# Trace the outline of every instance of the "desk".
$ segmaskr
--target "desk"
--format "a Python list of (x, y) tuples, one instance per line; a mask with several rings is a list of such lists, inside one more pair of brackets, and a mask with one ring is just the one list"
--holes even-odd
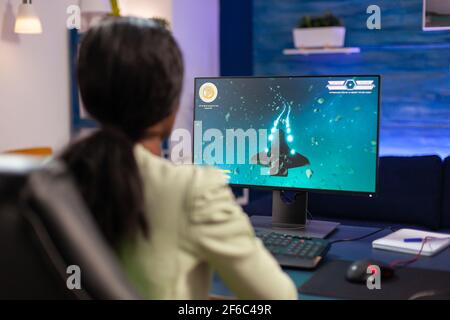
[[(392, 231), (388, 230), (384, 230), (372, 236), (359, 241), (337, 243), (332, 246), (326, 257), (326, 260), (349, 260), (351, 261), (369, 258), (383, 262), (387, 264), (392, 261), (398, 259), (405, 259), (412, 258), (412, 255), (376, 249), (373, 249), (371, 245), (372, 241), (381, 237), (388, 235)], [(448, 271), (450, 272), (450, 246), (433, 257), (427, 257), (423, 256), (416, 262), (410, 265), (414, 267), (419, 268)], [(336, 231), (327, 239), (332, 240), (352, 238), (359, 237), (377, 230), (377, 228), (340, 225)], [(314, 274), (314, 271), (309, 271), (285, 268), (285, 270), (298, 288), (302, 285)], [(223, 283), (218, 276), (214, 275), (211, 293), (215, 295), (226, 296), (233, 296)], [(326, 299), (327, 297), (312, 296), (299, 294), (299, 298), (304, 299)]]

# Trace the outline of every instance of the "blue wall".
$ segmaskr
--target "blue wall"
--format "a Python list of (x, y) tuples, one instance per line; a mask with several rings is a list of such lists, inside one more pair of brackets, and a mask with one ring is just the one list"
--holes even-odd
[(252, 16), (253, 4), (251, 0), (220, 0), (220, 49), (221, 63), (220, 67), (222, 76), (251, 76), (253, 73), (253, 40), (252, 30), (253, 32)]
[[(382, 154), (439, 154), (443, 156), (450, 154), (450, 31), (426, 32), (421, 31), (422, 15), (422, 0), (405, 0), (401, 1), (385, 0), (302, 0), (253, 0), (253, 70), (255, 75), (361, 74), (381, 74), (383, 78), (382, 99), (382, 124), (380, 148)], [(330, 11), (342, 19), (347, 29), (346, 46), (358, 46), (363, 51), (359, 54), (337, 55), (283, 56), (283, 49), (293, 47), (292, 35), (291, 31), (301, 16), (309, 14), (315, 15)], [(367, 16), (365, 8), (374, 3), (380, 6), (382, 11), (382, 30), (367, 30), (366, 25)]]

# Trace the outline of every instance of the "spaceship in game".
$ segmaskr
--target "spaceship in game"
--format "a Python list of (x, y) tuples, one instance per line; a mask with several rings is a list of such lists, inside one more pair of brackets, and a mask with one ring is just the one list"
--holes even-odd
[[(294, 141), (294, 137), (293, 137), (289, 119), (291, 111), (291, 104), (287, 103), (283, 103), (283, 110), (274, 122), (274, 125), (268, 138), (270, 145), (270, 147), (252, 157), (252, 162), (259, 165), (268, 167), (270, 168), (269, 173), (272, 176), (288, 176), (288, 169), (309, 165), (310, 163), (306, 157), (300, 154), (294, 149), (289, 146)], [(277, 150), (278, 156), (275, 154), (272, 155), (272, 150)], [(284, 126), (285, 131), (280, 127)], [(283, 114), (287, 111), (286, 115)]]

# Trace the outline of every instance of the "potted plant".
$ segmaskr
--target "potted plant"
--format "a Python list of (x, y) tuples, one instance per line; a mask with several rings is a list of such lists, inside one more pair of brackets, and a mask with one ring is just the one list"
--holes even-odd
[(294, 43), (296, 48), (305, 48), (344, 47), (346, 29), (342, 24), (341, 20), (332, 14), (331, 13), (327, 13), (322, 16), (306, 16), (300, 19), (297, 28), (293, 29)]

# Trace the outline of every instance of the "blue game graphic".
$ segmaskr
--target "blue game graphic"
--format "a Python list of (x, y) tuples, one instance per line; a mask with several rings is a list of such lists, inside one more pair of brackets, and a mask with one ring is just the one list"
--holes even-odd
[[(214, 165), (228, 173), (232, 185), (294, 189), (375, 193), (378, 150), (379, 104), (380, 81), (378, 76), (335, 76), (331, 77), (296, 77), (200, 78), (196, 79), (194, 142), (194, 158), (200, 165)], [(226, 163), (230, 142), (226, 138), (225, 132), (232, 129), (243, 129), (266, 130), (266, 141), (258, 140), (257, 152), (253, 155), (246, 144), (245, 158), (253, 160), (242, 164)], [(209, 128), (224, 133), (219, 142), (223, 145), (223, 161), (210, 161), (207, 150), (211, 150), (212, 139), (200, 139)], [(269, 174), (262, 174), (261, 167), (271, 165), (271, 144), (277, 144), (279, 149), (279, 169)], [(234, 143), (235, 153), (240, 146)], [(217, 155), (213, 152), (212, 156), (217, 160)]]

